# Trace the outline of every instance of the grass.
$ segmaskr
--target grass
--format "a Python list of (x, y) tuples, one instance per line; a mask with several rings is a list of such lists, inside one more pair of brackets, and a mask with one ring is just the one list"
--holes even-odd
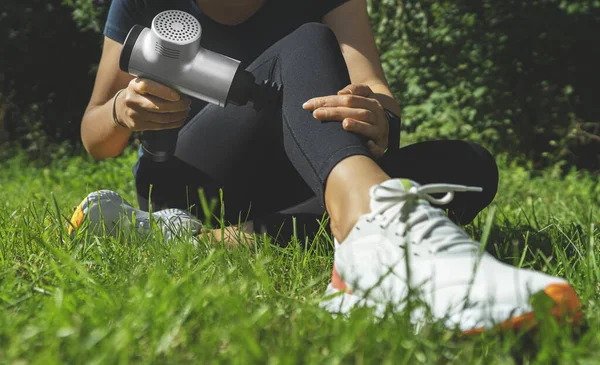
[(12, 364), (199, 363), (337, 364), (342, 363), (365, 364), (597, 364), (600, 357), (600, 312), (598, 308), (600, 221), (600, 185), (597, 177), (573, 171), (563, 176), (553, 169), (533, 174), (501, 161), (501, 182), (498, 197), (466, 230), (477, 238), (486, 235), (486, 248), (504, 261), (568, 278), (585, 305), (585, 324), (580, 331), (559, 327), (552, 321), (545, 321), (536, 333), (499, 335), (491, 333), (467, 339), (433, 322), (417, 334), (404, 313), (390, 314), (378, 322), (367, 309), (357, 310), (348, 320), (336, 319), (317, 306), (330, 277), (332, 258), (331, 240), (324, 235), (307, 247), (294, 242), (283, 248), (264, 238), (254, 249), (242, 248), (236, 250), (205, 244), (195, 248), (187, 242), (165, 247), (158, 238), (146, 238), (134, 235), (112, 238), (81, 233), (74, 237), (66, 235), (65, 223), (72, 209), (88, 192), (100, 189), (116, 190), (132, 202), (136, 198), (130, 170), (136, 155), (131, 151), (121, 158), (99, 164), (83, 157), (59, 160), (45, 168), (34, 168), (21, 157), (13, 157), (0, 163), (0, 363)]

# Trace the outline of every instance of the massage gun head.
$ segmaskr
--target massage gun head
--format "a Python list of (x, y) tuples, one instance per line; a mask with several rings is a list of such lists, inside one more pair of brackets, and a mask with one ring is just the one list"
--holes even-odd
[(240, 62), (231, 58), (205, 49), (200, 46), (200, 40), (202, 32), (200, 24), (196, 18), (185, 12), (174, 10), (169, 10), (158, 14), (153, 20), (151, 29), (138, 25), (134, 26), (130, 31), (122, 49), (120, 61), (120, 68), (124, 71), (138, 77), (151, 79), (187, 95), (221, 106), (225, 106), (227, 102), (227, 96)]
[(185, 12), (174, 10), (160, 12), (152, 21), (151, 30), (140, 25), (136, 25), (130, 30), (123, 47), (120, 60), (120, 68), (128, 73), (146, 71), (152, 64), (163, 67), (168, 67), (170, 63), (184, 64), (193, 61), (200, 48), (200, 39), (202, 32), (200, 24), (196, 18)]
[(174, 10), (160, 12), (153, 20), (151, 25), (152, 29), (151, 36), (155, 47), (154, 50), (158, 53), (167, 58), (178, 59), (182, 62), (189, 62), (193, 60), (198, 52), (200, 47), (200, 41), (202, 30), (200, 24), (196, 18), (186, 12)]

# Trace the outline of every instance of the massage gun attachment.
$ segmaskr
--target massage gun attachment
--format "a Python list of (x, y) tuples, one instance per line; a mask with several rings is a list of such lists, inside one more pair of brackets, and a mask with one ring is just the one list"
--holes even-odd
[[(269, 107), (277, 102), (281, 94), (281, 86), (267, 81), (257, 83), (254, 76), (243, 68), (238, 60), (205, 49), (200, 46), (202, 29), (197, 19), (186, 12), (175, 10), (169, 10), (160, 13), (153, 19), (151, 29), (136, 24), (130, 31), (124, 43), (120, 58), (120, 69), (137, 77), (151, 79), (189, 96), (223, 107), (230, 103), (239, 106), (252, 102), (254, 109), (259, 110)], [(167, 161), (175, 152), (178, 130), (144, 131), (143, 148), (154, 161)]]

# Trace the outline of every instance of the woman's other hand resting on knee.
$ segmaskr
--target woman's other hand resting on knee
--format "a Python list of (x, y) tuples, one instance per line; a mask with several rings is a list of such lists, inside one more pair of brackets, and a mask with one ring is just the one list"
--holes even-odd
[(388, 146), (389, 128), (389, 124), (382, 105), (373, 91), (368, 85), (362, 84), (350, 84), (340, 91), (335, 95), (319, 97), (308, 100), (303, 106), (304, 110), (312, 111), (315, 119), (322, 121), (338, 121), (342, 122), (344, 130), (359, 134), (368, 138), (367, 146), (370, 152), (377, 158), (382, 157)]

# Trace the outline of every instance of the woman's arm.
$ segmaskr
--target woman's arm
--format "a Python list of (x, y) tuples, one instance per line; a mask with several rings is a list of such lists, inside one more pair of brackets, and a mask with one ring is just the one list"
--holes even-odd
[(329, 26), (336, 35), (350, 75), (351, 83), (368, 85), (375, 94), (377, 99), (385, 108), (390, 110), (397, 115), (401, 115), (401, 109), (390, 90), (382, 68), (370, 23), (367, 7), (366, 0), (351, 0), (346, 3), (337, 7), (324, 16), (323, 23)]
[[(132, 131), (161, 130), (181, 127), (189, 114), (191, 101), (170, 88), (151, 80), (140, 78), (135, 78), (119, 69), (120, 52), (122, 47), (120, 43), (105, 37), (105, 43), (91, 99), (83, 118), (81, 129), (81, 137), (86, 150), (95, 158), (99, 160), (117, 156), (125, 149)], [(113, 103), (117, 122), (113, 118)], [(116, 96), (117, 90), (126, 89)]]
[(377, 158), (383, 156), (388, 147), (398, 148), (399, 142), (400, 127), (399, 123), (390, 124), (385, 108), (397, 116), (401, 116), (401, 109), (390, 90), (382, 68), (371, 27), (366, 5), (366, 0), (351, 0), (341, 5), (337, 6), (323, 17), (322, 22), (331, 28), (337, 39), (349, 73), (351, 84), (338, 91), (337, 95), (321, 96), (306, 101), (302, 108), (312, 112), (315, 120), (341, 121), (344, 130), (368, 137), (367, 146), (372, 154)]
[(131, 133), (129, 129), (119, 127), (113, 123), (112, 111), (113, 99), (117, 91), (127, 87), (133, 77), (119, 69), (118, 63), (122, 45), (115, 41), (105, 36), (104, 46), (91, 98), (82, 120), (81, 129), (81, 136), (83, 144), (90, 155), (99, 160), (117, 156), (122, 153), (127, 145)]

